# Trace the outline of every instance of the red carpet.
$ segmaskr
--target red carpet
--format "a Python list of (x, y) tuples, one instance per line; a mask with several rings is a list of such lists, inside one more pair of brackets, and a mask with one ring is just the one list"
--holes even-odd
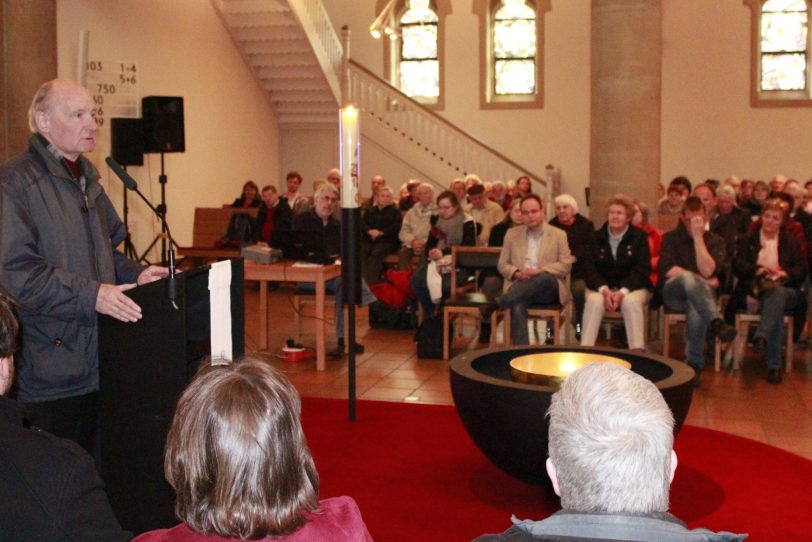
[[(303, 398), (303, 423), (321, 478), (321, 496), (350, 495), (356, 499), (375, 541), (464, 541), (486, 532), (501, 532), (509, 526), (511, 513), (521, 518), (542, 519), (558, 508), (558, 501), (551, 489), (531, 486), (502, 473), (481, 454), (466, 433), (453, 407), (367, 401), (358, 401), (357, 422), (347, 422), (347, 402), (342, 400)], [(812, 540), (812, 461), (760, 443), (716, 431), (685, 426), (676, 441), (680, 463), (672, 489), (672, 512), (691, 526), (750, 533), (750, 540)]]

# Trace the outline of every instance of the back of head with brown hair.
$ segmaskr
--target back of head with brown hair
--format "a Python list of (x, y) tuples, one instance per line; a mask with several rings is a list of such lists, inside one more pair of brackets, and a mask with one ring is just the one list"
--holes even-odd
[(300, 400), (296, 391), (287, 379), (262, 360), (248, 357), (234, 363), (214, 363), (204, 366), (180, 398), (167, 439), (164, 468), (167, 480), (176, 492), (175, 514), (194, 531), (208, 535), (215, 533), (224, 537), (250, 539), (290, 534), (307, 521), (307, 514), (316, 511), (318, 503), (318, 476), (300, 422)]

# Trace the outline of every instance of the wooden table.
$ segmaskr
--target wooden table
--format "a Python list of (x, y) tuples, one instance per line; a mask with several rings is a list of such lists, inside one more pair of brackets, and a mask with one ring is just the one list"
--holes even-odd
[(267, 282), (272, 281), (299, 282), (315, 283), (316, 307), (316, 348), (317, 370), (322, 371), (326, 369), (325, 316), (325, 283), (341, 275), (341, 266), (336, 264), (324, 265), (303, 264), (290, 261), (283, 261), (270, 264), (262, 264), (244, 260), (244, 280), (258, 280), (260, 293), (260, 328), (259, 347), (264, 350), (268, 348), (268, 301)]

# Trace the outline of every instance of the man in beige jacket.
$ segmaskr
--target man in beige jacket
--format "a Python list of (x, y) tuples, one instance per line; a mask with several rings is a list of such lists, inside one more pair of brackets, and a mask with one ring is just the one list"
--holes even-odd
[(575, 259), (571, 253), (565, 232), (546, 223), (546, 214), (543, 202), (536, 194), (529, 194), (524, 197), (520, 206), (525, 225), (515, 227), (508, 230), (497, 268), (505, 279), (505, 293), (496, 300), (500, 309), (511, 309), (511, 339), (513, 344), (529, 344), (527, 324), (527, 310), (529, 305), (544, 304), (556, 304), (567, 305), (572, 297), (565, 281)]

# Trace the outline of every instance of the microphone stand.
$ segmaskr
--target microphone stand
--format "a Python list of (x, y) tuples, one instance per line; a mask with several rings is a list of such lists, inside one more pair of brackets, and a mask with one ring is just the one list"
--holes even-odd
[[(129, 229), (128, 218), (128, 196), (126, 188), (123, 192), (123, 221), (125, 228), (126, 236), (124, 242), (124, 255), (130, 259), (137, 261), (142, 261), (138, 257), (138, 255), (133, 243)], [(126, 172), (126, 166), (123, 166), (124, 171)]]
[[(161, 221), (163, 238), (165, 243), (167, 237), (169, 241), (167, 255), (168, 253), (168, 265), (170, 274), (167, 280), (167, 289), (168, 297), (173, 307), (177, 310), (180, 310), (176, 302), (177, 296), (176, 271), (174, 247), (174, 242), (170, 232), (168, 224), (165, 219), (165, 213), (161, 213), (144, 195), (138, 188), (137, 183), (112, 157), (108, 157), (105, 161), (123, 183), (126, 190), (131, 190), (135, 192), (158, 217)], [(150, 248), (156, 243), (159, 237), (156, 237)], [(162, 160), (162, 170), (163, 168), (163, 154), (161, 154)]]

